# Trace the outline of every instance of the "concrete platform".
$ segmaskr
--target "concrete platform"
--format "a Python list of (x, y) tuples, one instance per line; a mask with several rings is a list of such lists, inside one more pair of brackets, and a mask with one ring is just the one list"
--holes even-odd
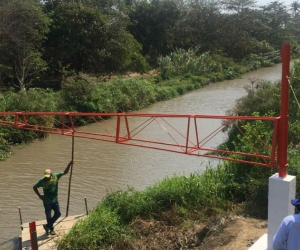
[(268, 250), (268, 236), (269, 235), (265, 234), (261, 236), (248, 250)]
[[(86, 217), (85, 213), (81, 215), (79, 215), (64, 217), (59, 218), (54, 225), (55, 230), (56, 234), (55, 236), (49, 235), (47, 235), (42, 225), (46, 224), (46, 220), (38, 221), (36, 221), (36, 228), (38, 244), (38, 249), (41, 250), (56, 250), (55, 244), (55, 240), (56, 240), (63, 235), (68, 232), (77, 221)], [(29, 223), (25, 223), (24, 225), (23, 223), (22, 238), (22, 249), (27, 250), (31, 249), (30, 242), (30, 236)]]

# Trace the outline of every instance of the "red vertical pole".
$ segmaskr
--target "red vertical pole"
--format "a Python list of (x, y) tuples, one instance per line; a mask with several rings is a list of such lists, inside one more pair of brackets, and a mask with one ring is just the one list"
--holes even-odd
[(290, 58), (291, 48), (290, 44), (285, 43), (282, 47), (281, 55), (282, 59), (282, 83), (281, 96), (280, 119), (278, 129), (278, 158), (279, 176), (283, 178), (286, 177), (286, 173), (288, 165), (287, 160), (288, 133), (288, 117), (289, 89), (289, 85), (287, 77), (290, 76)]
[(34, 248), (35, 244), (36, 245), (33, 238), (32, 237), (32, 233), (35, 232), (36, 232), (36, 222), (34, 221), (32, 222), (30, 222), (29, 225), (30, 236), (31, 248), (33, 250), (37, 250), (35, 249)]
[(119, 143), (119, 141), (120, 137), (119, 139), (120, 133), (120, 118), (121, 120), (120, 115), (118, 115), (117, 117), (117, 121), (116, 136), (116, 143)]
[(186, 144), (186, 148), (185, 153), (188, 153), (189, 145), (189, 139), (190, 125), (190, 121), (191, 117), (188, 117), (188, 123), (187, 127), (188, 125), (187, 129)]

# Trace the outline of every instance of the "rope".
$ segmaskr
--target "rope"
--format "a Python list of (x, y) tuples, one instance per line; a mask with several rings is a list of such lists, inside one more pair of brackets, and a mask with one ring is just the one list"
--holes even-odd
[[(66, 217), (68, 217), (69, 207), (70, 196), (71, 182), (72, 176), (73, 164), (72, 165), (70, 171), (71, 171), (70, 174), (69, 181), (68, 196), (67, 206), (66, 213)], [(74, 156), (74, 131), (72, 134), (72, 162), (73, 162)]]
[(298, 105), (298, 106), (300, 110), (300, 105), (295, 93), (291, 84), (288, 75), (287, 78), (288, 82), (293, 94), (296, 101)]

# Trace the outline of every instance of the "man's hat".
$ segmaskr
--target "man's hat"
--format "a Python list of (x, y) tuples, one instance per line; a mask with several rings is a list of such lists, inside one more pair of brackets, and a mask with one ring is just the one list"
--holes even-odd
[(52, 175), (52, 170), (50, 169), (46, 169), (44, 172), (44, 176), (48, 178)]
[(299, 197), (298, 199), (293, 199), (291, 200), (291, 204), (295, 206), (298, 210), (300, 209), (300, 192), (298, 197)]

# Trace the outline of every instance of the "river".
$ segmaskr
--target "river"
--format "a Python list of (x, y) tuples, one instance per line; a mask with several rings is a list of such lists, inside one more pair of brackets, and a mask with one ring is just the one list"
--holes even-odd
[[(143, 190), (148, 186), (156, 183), (166, 177), (197, 172), (203, 172), (209, 163), (209, 159), (144, 148), (134, 147), (86, 139), (75, 138), (74, 155), (74, 162), (69, 209), (69, 215), (73, 215), (85, 213), (85, 204), (84, 199), (86, 198), (89, 211), (111, 190), (123, 190), (130, 186), (138, 190)], [(23, 223), (44, 219), (44, 212), (42, 203), (34, 193), (32, 187), (37, 180), (42, 177), (44, 169), (51, 168), (55, 171), (63, 171), (71, 158), (72, 144), (71, 138), (57, 135), (50, 135), (48, 138), (36, 141), (21, 148), (16, 147), (12, 156), (4, 161), (0, 162), (1, 174), (0, 191), (0, 249), (12, 249), (12, 239), (18, 237), (21, 233), (19, 211), (20, 206)], [(250, 79), (260, 79), (274, 81), (281, 80), (281, 64), (261, 69), (244, 75), (238, 79), (211, 84), (203, 88), (171, 100), (157, 103), (146, 109), (142, 110), (143, 113), (169, 113), (225, 115), (227, 110), (234, 106), (235, 100), (246, 94), (245, 86), (250, 84)], [(59, 186), (59, 199), (62, 213), (65, 217), (67, 204), (69, 175), (61, 178)], [(219, 136), (216, 143), (222, 143), (223, 137)], [(92, 130), (94, 125), (89, 125), (89, 130)]]

